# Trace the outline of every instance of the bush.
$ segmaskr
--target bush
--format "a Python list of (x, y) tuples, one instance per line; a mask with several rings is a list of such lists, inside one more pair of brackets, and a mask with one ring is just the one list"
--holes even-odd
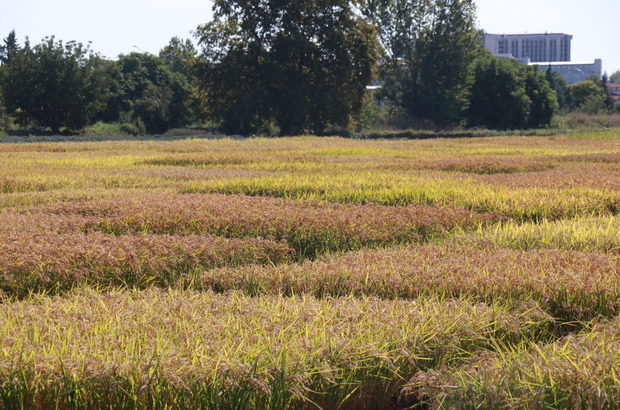
[(132, 124), (124, 123), (107, 123), (99, 122), (95, 124), (86, 128), (84, 132), (85, 136), (115, 137), (122, 136), (135, 136), (139, 134), (139, 130), (138, 127)]
[(587, 96), (581, 105), (580, 104), (579, 110), (585, 113), (590, 114), (598, 114), (606, 112), (605, 104), (606, 96), (603, 94), (592, 94)]
[(552, 125), (553, 128), (567, 129), (589, 129), (612, 128), (620, 128), (620, 110), (615, 113), (607, 114), (602, 113), (598, 114), (589, 114), (582, 111), (577, 112), (572, 112), (562, 115), (558, 115), (554, 117)]
[(570, 92), (575, 108), (589, 114), (595, 114), (602, 113), (605, 109), (605, 104), (606, 96), (603, 88), (598, 85), (594, 82), (589, 80), (570, 85)]

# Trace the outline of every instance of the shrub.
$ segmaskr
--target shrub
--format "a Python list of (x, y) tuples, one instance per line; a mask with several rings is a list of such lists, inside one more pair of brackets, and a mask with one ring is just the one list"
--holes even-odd
[(139, 131), (137, 127), (131, 124), (123, 123), (107, 123), (99, 122), (95, 124), (86, 128), (84, 132), (84, 136), (94, 136), (107, 137), (114, 136), (112, 137), (121, 136), (133, 136), (138, 135)]

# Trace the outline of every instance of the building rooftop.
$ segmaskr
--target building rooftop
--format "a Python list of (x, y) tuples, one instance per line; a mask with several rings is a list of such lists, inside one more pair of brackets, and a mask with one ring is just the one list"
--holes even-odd
[(507, 34), (497, 34), (495, 35), (506, 36), (535, 36), (554, 35), (568, 35), (564, 33), (550, 33), (546, 32), (548, 33), (532, 33), (514, 34), (515, 33)]
[(593, 60), (591, 61), (582, 62), (576, 61), (578, 62), (572, 61), (548, 62), (530, 62), (529, 65), (533, 65), (546, 66), (550, 65), (553, 66), (557, 66), (572, 65), (570, 66), (579, 65), (591, 65), (596, 64), (597, 60)]

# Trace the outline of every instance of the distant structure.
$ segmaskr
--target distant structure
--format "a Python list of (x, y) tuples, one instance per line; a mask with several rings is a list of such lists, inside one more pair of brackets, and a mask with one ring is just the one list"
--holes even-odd
[(574, 36), (562, 33), (526, 34), (490, 34), (482, 31), (482, 40), (484, 45), (493, 55), (503, 58), (515, 58), (520, 64), (529, 65), (538, 65), (539, 70), (547, 70), (549, 66), (564, 77), (569, 85), (586, 80), (588, 76), (595, 75), (601, 78), (602, 74), (602, 60), (597, 59), (592, 62), (571, 62), (571, 43)]
[(602, 76), (602, 59), (597, 59), (592, 62), (558, 62), (536, 63), (530, 62), (529, 65), (538, 65), (539, 70), (547, 70), (550, 65), (552, 70), (557, 72), (563, 76), (569, 85), (586, 80), (590, 75), (595, 75), (600, 79)]
[(608, 90), (613, 99), (617, 102), (620, 101), (620, 83), (608, 83), (607, 86), (608, 86)]
[(530, 59), (529, 61), (534, 63), (541, 62), (567, 62), (571, 60), (571, 43), (573, 36), (561, 33), (527, 34), (493, 34), (483, 33), (483, 38), (484, 46), (493, 54), (499, 57), (510, 57), (520, 60)]

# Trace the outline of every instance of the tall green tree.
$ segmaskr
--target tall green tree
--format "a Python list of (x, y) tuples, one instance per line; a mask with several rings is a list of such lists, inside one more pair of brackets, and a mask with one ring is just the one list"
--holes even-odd
[(493, 129), (516, 129), (525, 128), (530, 111), (531, 101), (527, 95), (524, 85), (519, 72), (520, 68), (516, 61), (501, 59), (494, 57), (489, 54), (477, 60), (473, 66), (472, 72), (474, 77), (471, 87), (470, 103), (465, 113), (468, 126), (473, 127), (485, 127)]
[(551, 87), (556, 93), (557, 98), (560, 110), (568, 110), (572, 105), (572, 100), (570, 94), (570, 89), (565, 78), (560, 74), (556, 71), (553, 70), (550, 64), (546, 72), (546, 78), (548, 82)]
[(601, 81), (600, 85), (604, 93), (605, 97), (605, 101), (604, 105), (607, 110), (612, 110), (615, 104), (615, 102), (612, 96), (608, 87), (609, 80), (607, 74), (608, 73), (604, 73), (601, 79)]
[(3, 40), (4, 45), (0, 45), (0, 65), (9, 65), (14, 58), (16, 56), (20, 49), (19, 45), (17, 41), (15, 30), (13, 30), (9, 33), (8, 37)]
[(381, 61), (382, 75), (385, 82), (383, 94), (406, 114), (412, 117), (421, 117), (443, 124), (459, 121), (468, 99), (469, 67), (482, 50), (479, 32), (475, 27), (476, 9), (473, 0), (368, 0), (363, 11), (379, 29), (379, 36), (384, 53)]
[(550, 124), (554, 113), (558, 106), (556, 95), (546, 80), (546, 75), (534, 66), (524, 66), (511, 59), (501, 59), (488, 54), (475, 61), (472, 69), (473, 79), (469, 101), (469, 106), (465, 112), (467, 124), (472, 127), (485, 127), (495, 129), (521, 129), (542, 127)]
[(182, 74), (187, 77), (190, 77), (189, 68), (197, 55), (197, 50), (191, 40), (187, 39), (183, 41), (183, 40), (175, 36), (170, 40), (169, 44), (160, 50), (159, 56), (166, 64), (172, 72)]
[(20, 125), (35, 123), (41, 126), (49, 126), (55, 133), (64, 127), (70, 130), (78, 130), (89, 124), (91, 120), (105, 106), (106, 96), (104, 92), (109, 80), (101, 68), (102, 62), (100, 57), (81, 44), (71, 41), (65, 44), (61, 41), (55, 41), (53, 36), (32, 47), (27, 39), (24, 49), (16, 54), (2, 72), (3, 76), (3, 99), (6, 110)]
[(363, 108), (366, 85), (371, 81), (377, 57), (376, 37), (374, 28), (357, 15), (354, 5), (350, 0), (214, 0), (214, 21), (198, 28), (197, 35), (203, 50), (200, 62), (193, 69), (199, 82), (204, 113), (212, 120), (221, 122), (226, 133), (252, 134), (271, 122), (279, 125), (281, 135), (301, 134), (307, 131), (320, 132), (329, 124), (344, 127), (348, 126), (352, 117)]
[(186, 125), (191, 119), (191, 113), (188, 107), (188, 102), (191, 95), (191, 88), (187, 76), (180, 72), (175, 72), (167, 65), (165, 60), (152, 54), (136, 53), (121, 55), (117, 61), (108, 65), (106, 70), (114, 81), (109, 90), (111, 97), (104, 112), (99, 116), (99, 120), (109, 122), (125, 120), (131, 120), (143, 126), (145, 131), (151, 133), (160, 133), (172, 128)]
[(557, 94), (552, 88), (547, 80), (544, 72), (540, 71), (537, 66), (524, 65), (520, 67), (520, 71), (524, 84), (526, 94), (530, 100), (529, 115), (526, 122), (525, 127), (529, 129), (544, 127), (550, 125), (554, 114), (559, 109), (559, 104), (557, 100)]
[(620, 70), (617, 70), (617, 71), (611, 74), (609, 78), (609, 81), (612, 83), (620, 83)]

